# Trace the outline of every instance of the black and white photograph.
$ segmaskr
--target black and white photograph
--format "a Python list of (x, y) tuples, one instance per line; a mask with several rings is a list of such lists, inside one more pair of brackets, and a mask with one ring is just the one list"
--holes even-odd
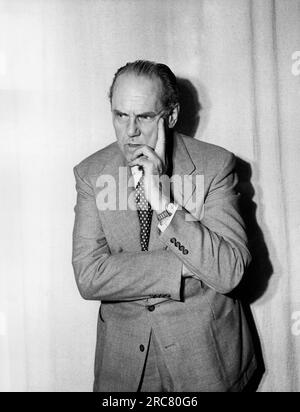
[(200, 407), (204, 392), (300, 392), (300, 15), (300, 0), (0, 0), (0, 314), (0, 392), (98, 392), (98, 407)]

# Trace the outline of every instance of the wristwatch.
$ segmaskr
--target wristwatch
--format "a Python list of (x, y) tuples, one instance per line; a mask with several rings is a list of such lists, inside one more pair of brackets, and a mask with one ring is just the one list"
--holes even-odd
[(173, 204), (172, 202), (167, 205), (165, 210), (157, 215), (157, 217), (160, 223), (164, 218), (171, 216), (173, 214), (175, 207), (174, 202)]

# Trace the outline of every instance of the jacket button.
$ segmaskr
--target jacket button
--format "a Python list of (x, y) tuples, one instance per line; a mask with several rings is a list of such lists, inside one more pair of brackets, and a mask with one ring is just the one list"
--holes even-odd
[(188, 250), (184, 249), (182, 253), (185, 255), (186, 255), (190, 252)]
[(174, 237), (170, 239), (170, 241), (171, 243), (175, 243), (176, 241), (176, 237), (175, 239)]
[(141, 352), (144, 352), (145, 348), (144, 345), (141, 344), (140, 347), (139, 347)]
[(155, 306), (154, 305), (150, 305), (149, 307), (148, 305), (148, 310), (151, 312), (155, 310)]

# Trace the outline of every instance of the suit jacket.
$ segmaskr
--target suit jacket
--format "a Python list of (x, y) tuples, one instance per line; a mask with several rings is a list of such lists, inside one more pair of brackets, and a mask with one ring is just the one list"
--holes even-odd
[[(148, 252), (141, 252), (139, 222), (136, 210), (125, 210), (123, 201), (133, 195), (134, 188), (130, 184), (130, 171), (116, 142), (90, 156), (74, 168), (77, 192), (73, 238), (73, 267), (78, 288), (83, 298), (102, 301), (98, 318), (94, 391), (121, 391), (128, 392), (137, 390), (145, 359), (151, 328), (154, 331), (175, 384), (175, 391), (240, 391), (248, 381), (256, 367), (252, 341), (240, 302), (227, 295), (238, 285), (251, 258), (248, 250), (244, 225), (238, 211), (238, 195), (235, 191), (236, 181), (234, 155), (224, 149), (174, 132), (172, 163), (173, 175), (186, 176), (189, 193), (179, 199), (183, 189), (175, 185), (171, 189), (180, 205), (166, 231), (160, 232), (157, 227), (158, 219), (153, 212)], [(115, 210), (104, 210), (103, 204), (116, 189), (118, 193)], [(197, 176), (204, 176), (202, 195), (196, 193), (195, 180)], [(188, 277), (182, 278), (183, 265), (189, 273)], [(126, 177), (120, 174), (120, 168), (128, 172)], [(156, 310), (148, 311), (148, 305), (154, 305)], [(198, 201), (196, 205), (192, 200), (195, 193)]]

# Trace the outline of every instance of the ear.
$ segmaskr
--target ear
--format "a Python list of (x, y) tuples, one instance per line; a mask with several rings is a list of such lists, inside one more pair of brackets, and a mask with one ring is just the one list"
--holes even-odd
[(167, 124), (169, 128), (173, 128), (176, 124), (177, 122), (180, 109), (180, 105), (178, 104), (175, 105), (175, 106), (169, 114), (167, 118)]

